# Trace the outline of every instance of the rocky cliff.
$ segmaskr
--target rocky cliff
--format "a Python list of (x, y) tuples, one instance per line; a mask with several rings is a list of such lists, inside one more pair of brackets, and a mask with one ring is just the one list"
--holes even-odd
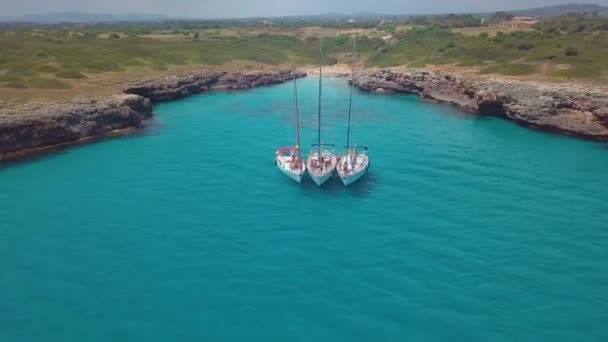
[(229, 72), (205, 72), (193, 73), (155, 79), (137, 84), (124, 90), (125, 93), (132, 94), (136, 94), (148, 98), (154, 102), (167, 101), (182, 98), (190, 95), (203, 93), (211, 91), (238, 90), (247, 89), (256, 87), (282, 83), (291, 80), (294, 76), (299, 78), (307, 76), (302, 72), (293, 72), (289, 70), (283, 71)]
[(149, 100), (137, 95), (120, 94), (104, 99), (79, 99), (69, 102), (45, 103), (30, 103), (26, 105), (8, 108), (4, 108), (0, 114), (0, 160), (14, 159), (24, 154), (25, 151), (61, 144), (77, 141), (82, 138), (95, 136), (117, 130), (135, 126), (152, 115), (152, 107)]
[(139, 126), (143, 120), (152, 116), (152, 103), (182, 98), (191, 95), (210, 91), (246, 89), (261, 86), (282, 83), (290, 80), (294, 77), (305, 77), (305, 72), (279, 71), (226, 72), (207, 72), (191, 73), (151, 80), (126, 88), (123, 93), (100, 99), (76, 99), (70, 102), (53, 102), (29, 103), (20, 105), (4, 106), (0, 108), (0, 161), (15, 160), (62, 146), (81, 143), (96, 137), (101, 137), (122, 130)]
[(600, 89), (571, 84), (551, 84), (499, 79), (475, 79), (425, 71), (410, 73), (381, 70), (364, 75), (356, 81), (356, 85), (363, 90), (378, 93), (400, 93), (417, 94), (427, 99), (454, 104), (469, 112), (501, 116), (525, 125), (545, 130), (597, 140), (608, 140), (608, 94)]

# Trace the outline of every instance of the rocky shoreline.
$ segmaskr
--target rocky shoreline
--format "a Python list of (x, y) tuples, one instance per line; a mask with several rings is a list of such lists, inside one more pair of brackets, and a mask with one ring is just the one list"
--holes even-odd
[(0, 161), (11, 161), (46, 152), (56, 147), (64, 147), (69, 143), (80, 144), (95, 137), (101, 137), (106, 134), (115, 134), (122, 130), (140, 125), (146, 119), (152, 116), (152, 107), (149, 100), (139, 96), (124, 94), (117, 94), (105, 99), (76, 99), (70, 102), (44, 103), (30, 103), (16, 107), (4, 108), (0, 114)]
[[(99, 138), (127, 133), (142, 125), (151, 116), (153, 103), (178, 99), (197, 94), (214, 91), (240, 90), (286, 82), (295, 77), (306, 77), (306, 71), (270, 71), (263, 70), (246, 72), (203, 71), (153, 79), (126, 87), (122, 93), (99, 99), (88, 99), (78, 98), (68, 102), (45, 102), (6, 106), (0, 109), (0, 162), (18, 160), (68, 146), (89, 142)], [(379, 70), (368, 72), (357, 78), (356, 86), (364, 91), (387, 94), (416, 94), (428, 100), (454, 104), (469, 112), (484, 115), (494, 115), (539, 129), (594, 140), (608, 140), (608, 93), (602, 89), (582, 85), (538, 83), (504, 79), (497, 79), (463, 76), (426, 70), (408, 71)], [(331, 74), (331, 67), (328, 74), (338, 77), (344, 76), (344, 69)]]
[(491, 79), (464, 77), (451, 74), (420, 70), (413, 72), (400, 72), (388, 70), (380, 70), (365, 74), (356, 80), (356, 86), (364, 91), (389, 94), (401, 93), (406, 94), (417, 94), (425, 99), (457, 105), (467, 112), (485, 115), (496, 115), (523, 125), (543, 130), (587, 139), (604, 141), (608, 140), (608, 93), (598, 88), (572, 84), (551, 84), (502, 79)]
[[(146, 119), (152, 117), (152, 103), (178, 99), (191, 95), (214, 91), (239, 90), (281, 83), (291, 80), (295, 73), (289, 70), (279, 71), (224, 72), (204, 72), (183, 74), (149, 80), (126, 88), (123, 94), (117, 94), (101, 99), (87, 99), (79, 98), (66, 102), (36, 102), (19, 105), (6, 106), (0, 109), (0, 162), (13, 161), (88, 142), (101, 138), (129, 133), (144, 123)], [(302, 72), (295, 72), (296, 77), (307, 76)]]
[(290, 80), (294, 77), (301, 78), (306, 76), (306, 73), (299, 71), (285, 70), (281, 71), (243, 72), (205, 72), (185, 74), (146, 81), (127, 88), (123, 91), (128, 94), (135, 94), (149, 99), (153, 102), (159, 102), (173, 100), (183, 98), (191, 95), (214, 91), (241, 90), (283, 83)]

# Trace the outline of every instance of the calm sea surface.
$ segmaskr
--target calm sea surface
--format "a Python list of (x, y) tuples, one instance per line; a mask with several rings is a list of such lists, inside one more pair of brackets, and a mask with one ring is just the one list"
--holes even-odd
[[(139, 135), (97, 143), (0, 169), (0, 341), (466, 341), (608, 341), (608, 145), (531, 131), (500, 119), (466, 115), (449, 106), (422, 103), (417, 97), (358, 94), (355, 100), (355, 142), (371, 147), (372, 173), (348, 190), (336, 180), (319, 189), (308, 180), (300, 186), (280, 174), (273, 162), (275, 149), (293, 142), (291, 84), (240, 92), (203, 95), (157, 106), (155, 123)], [(348, 87), (343, 80), (325, 81), (325, 142), (344, 146)], [(314, 143), (316, 131), (316, 79), (300, 81), (304, 147)]]

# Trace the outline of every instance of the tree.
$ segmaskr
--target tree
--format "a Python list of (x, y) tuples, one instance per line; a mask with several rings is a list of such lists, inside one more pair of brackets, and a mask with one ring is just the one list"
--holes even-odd
[(535, 44), (531, 42), (524, 42), (518, 45), (518, 49), (523, 50), (529, 50), (535, 47)]
[(505, 40), (505, 35), (502, 31), (498, 31), (495, 36), (491, 39), (494, 43), (499, 44), (504, 42)]
[(490, 18), (490, 22), (496, 23), (500, 22), (509, 21), (513, 19), (514, 17), (514, 15), (503, 11), (500, 11), (496, 13)]
[(113, 33), (111, 34), (110, 34), (109, 38), (112, 39), (119, 39), (120, 37), (117, 33)]
[(194, 37), (195, 40), (198, 40), (200, 36), (200, 33), (199, 32), (195, 32)]

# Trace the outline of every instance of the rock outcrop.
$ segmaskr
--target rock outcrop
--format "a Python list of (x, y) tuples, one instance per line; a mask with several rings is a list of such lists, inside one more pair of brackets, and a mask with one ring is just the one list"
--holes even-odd
[[(74, 142), (86, 137), (98, 136), (105, 133), (139, 125), (145, 119), (152, 115), (152, 107), (149, 100), (138, 95), (118, 94), (105, 99), (79, 99), (69, 102), (45, 103), (30, 103), (26, 105), (4, 108), (0, 115), (0, 160), (6, 160), (27, 155), (26, 151), (31, 150), (33, 153), (36, 149)], [(21, 153), (15, 155), (16, 151)]]
[(602, 90), (586, 86), (570, 84), (551, 84), (499, 79), (475, 79), (425, 71), (413, 73), (404, 73), (382, 70), (365, 75), (356, 80), (356, 85), (363, 90), (378, 93), (398, 93), (417, 94), (427, 99), (454, 104), (469, 112), (501, 116), (525, 125), (545, 130), (596, 140), (608, 140), (608, 94)]
[(266, 71), (244, 72), (200, 72), (161, 78), (148, 81), (132, 86), (124, 90), (125, 93), (132, 94), (136, 94), (148, 98), (153, 102), (158, 102), (172, 100), (182, 98), (190, 95), (203, 93), (211, 91), (239, 90), (282, 83), (292, 79), (294, 76), (299, 78), (307, 76), (302, 72), (294, 72), (287, 70), (285, 71)]
[(201, 72), (161, 78), (144, 82), (128, 88), (122, 93), (102, 99), (76, 99), (70, 102), (48, 102), (6, 106), (0, 109), (0, 161), (15, 160), (63, 146), (82, 143), (103, 136), (139, 126), (145, 119), (152, 116), (152, 102), (168, 101), (185, 97), (190, 95), (212, 91), (246, 89), (286, 82), (295, 77), (306, 77), (305, 72), (279, 71), (225, 72)]

